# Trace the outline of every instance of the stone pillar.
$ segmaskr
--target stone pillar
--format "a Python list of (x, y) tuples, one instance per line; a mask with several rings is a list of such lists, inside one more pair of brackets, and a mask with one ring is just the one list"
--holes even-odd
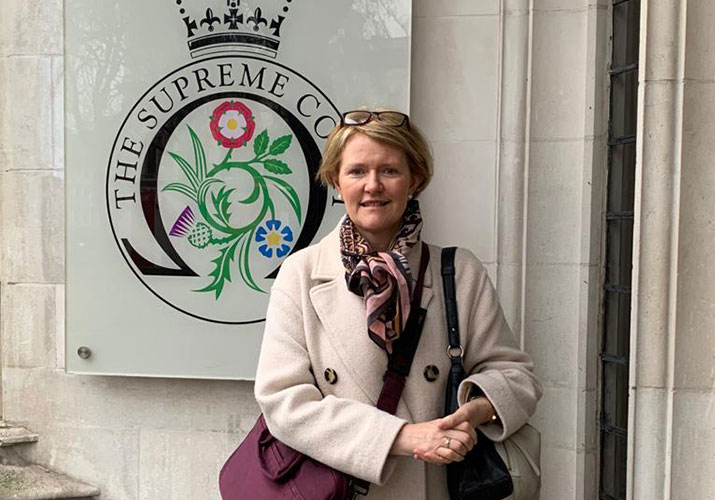
[(535, 361), (536, 371), (544, 385), (545, 392), (533, 421), (542, 431), (543, 500), (592, 499), (597, 498), (597, 438), (599, 345), (600, 329), (599, 320), (602, 291), (602, 254), (604, 195), (607, 150), (609, 2), (597, 0), (563, 1), (553, 0), (534, 0), (531, 24), (525, 169), (523, 252), (523, 343)]
[(634, 241), (634, 274), (632, 331), (628, 498), (636, 500), (709, 498), (715, 488), (715, 453), (715, 271), (712, 266), (715, 202), (715, 171), (712, 166), (715, 144), (712, 135), (715, 130), (715, 64), (712, 60), (711, 48), (715, 42), (712, 24), (715, 19), (715, 3), (699, 1), (665, 2), (642, 0), (638, 154), (636, 188), (636, 219)]
[(18, 0), (3, 1), (0, 17), (0, 337), (2, 379), (6, 382), (8, 370), (13, 367), (57, 366), (58, 357), (55, 312), (57, 308), (57, 297), (62, 297), (64, 247), (63, 232), (63, 174), (62, 47), (62, 0), (35, 3)]
[[(2, 117), (0, 115), (0, 193), (3, 193), (5, 171), (7, 168), (7, 164), (3, 156), (2, 150), (5, 139), (3, 132), (5, 128)], [(6, 57), (0, 52), (0, 103), (4, 104), (3, 99), (7, 92)], [(2, 338), (2, 327), (0, 326), (0, 423), (4, 421), (3, 395), (3, 372), (2, 361), (4, 352)], [(4, 246), (0, 243), (0, 324), (1, 326), (3, 321), (3, 300), (2, 300), (4, 268), (5, 254)], [(5, 241), (5, 229), (2, 223), (3, 217), (3, 210), (1, 200), (0, 202), (0, 242)]]
[(496, 280), (501, 302), (508, 321), (523, 346), (524, 341), (522, 324), (523, 304), (523, 274), (525, 218), (526, 159), (528, 148), (530, 89), (529, 84), (531, 28), (532, 17), (528, 0), (506, 0), (503, 4), (502, 18), (500, 94), (498, 165), (497, 258)]

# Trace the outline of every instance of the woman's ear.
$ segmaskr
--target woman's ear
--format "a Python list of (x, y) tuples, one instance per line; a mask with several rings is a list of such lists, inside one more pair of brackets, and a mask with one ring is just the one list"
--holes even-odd
[(413, 175), (411, 184), (410, 189), (410, 193), (411, 195), (416, 196), (416, 194), (420, 187), (422, 186), (423, 180), (422, 176), (417, 175)]

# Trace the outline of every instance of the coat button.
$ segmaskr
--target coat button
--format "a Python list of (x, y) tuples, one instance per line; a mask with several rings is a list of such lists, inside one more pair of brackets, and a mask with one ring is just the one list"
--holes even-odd
[(425, 367), (424, 372), (424, 376), (429, 382), (433, 382), (437, 380), (439, 376), (439, 369), (434, 365), (429, 365)]
[(324, 372), (324, 376), (326, 381), (331, 385), (336, 383), (338, 378), (338, 376), (334, 369), (330, 368), (327, 368)]

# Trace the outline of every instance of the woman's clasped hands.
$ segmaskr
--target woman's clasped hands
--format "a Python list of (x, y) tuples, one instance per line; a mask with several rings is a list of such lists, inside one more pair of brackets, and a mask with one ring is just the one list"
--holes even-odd
[(491, 404), (485, 397), (464, 404), (452, 414), (442, 418), (420, 423), (404, 425), (394, 441), (391, 453), (399, 455), (411, 455), (415, 458), (431, 463), (442, 465), (462, 461), (468, 452), (476, 445), (477, 439), (475, 427), (491, 420), (494, 410)]

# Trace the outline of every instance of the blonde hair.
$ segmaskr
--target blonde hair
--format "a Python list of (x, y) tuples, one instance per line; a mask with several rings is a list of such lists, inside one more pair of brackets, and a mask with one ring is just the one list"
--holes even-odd
[(407, 158), (411, 174), (420, 178), (420, 183), (413, 194), (417, 195), (425, 189), (431, 180), (433, 169), (433, 160), (429, 146), (424, 136), (417, 127), (410, 123), (406, 123), (400, 126), (396, 126), (388, 121), (375, 118), (363, 125), (345, 125), (337, 124), (332, 130), (326, 140), (323, 156), (316, 178), (325, 186), (335, 186), (337, 181), (343, 152), (348, 140), (356, 134), (363, 134), (373, 139), (395, 147), (404, 152)]

